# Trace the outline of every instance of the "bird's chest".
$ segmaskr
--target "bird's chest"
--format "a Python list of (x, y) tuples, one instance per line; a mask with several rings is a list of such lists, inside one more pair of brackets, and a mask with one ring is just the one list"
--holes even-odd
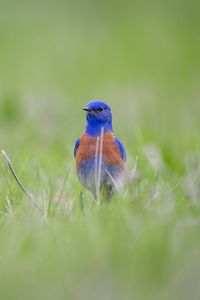
[(107, 164), (111, 165), (114, 164), (118, 164), (122, 162), (121, 158), (119, 154), (119, 151), (115, 143), (113, 133), (105, 133), (102, 138), (98, 137), (91, 137), (84, 134), (81, 138), (80, 141), (80, 145), (77, 151), (76, 158), (77, 167), (80, 167), (84, 161), (92, 160), (96, 157), (100, 157), (101, 156), (103, 161)]

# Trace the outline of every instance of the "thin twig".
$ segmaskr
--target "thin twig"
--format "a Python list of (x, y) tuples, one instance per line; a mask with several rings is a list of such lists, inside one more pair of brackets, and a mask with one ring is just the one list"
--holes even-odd
[(99, 144), (99, 138), (98, 136), (96, 142), (95, 157), (95, 184), (96, 192), (96, 196), (97, 200), (99, 198), (99, 194), (98, 181), (98, 160)]
[(25, 194), (32, 204), (37, 208), (42, 211), (42, 210), (34, 198), (33, 194), (30, 192), (29, 192), (26, 190), (21, 182), (15, 172), (11, 162), (9, 158), (4, 150), (1, 150), (1, 153), (9, 168), (13, 176), (21, 189)]
[(116, 182), (108, 170), (106, 168), (106, 172), (111, 180), (116, 190), (116, 192), (119, 188), (118, 184)]
[(79, 198), (79, 206), (80, 210), (83, 215), (85, 214), (84, 211), (84, 205), (83, 198), (83, 194), (81, 191)]
[(102, 164), (103, 148), (103, 141), (104, 127), (101, 127), (100, 143), (99, 155), (98, 168), (98, 191), (100, 191), (101, 177)]

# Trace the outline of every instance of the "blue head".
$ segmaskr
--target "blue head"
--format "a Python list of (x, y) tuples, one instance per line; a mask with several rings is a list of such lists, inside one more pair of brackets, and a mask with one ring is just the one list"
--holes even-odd
[(86, 133), (92, 136), (97, 136), (101, 134), (101, 129), (103, 126), (104, 132), (110, 131), (113, 131), (112, 126), (112, 113), (110, 108), (109, 105), (103, 102), (98, 100), (95, 100), (90, 102), (82, 109), (87, 112), (86, 117), (87, 122), (86, 129)]

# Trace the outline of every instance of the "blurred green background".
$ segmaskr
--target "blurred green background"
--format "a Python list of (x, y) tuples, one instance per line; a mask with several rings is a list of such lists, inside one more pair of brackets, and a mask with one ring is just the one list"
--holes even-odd
[[(198, 299), (199, 295), (198, 280), (200, 275), (198, 250), (200, 245), (199, 232), (199, 179), (200, 77), (200, 1), (62, 1), (1, 1), (0, 6), (0, 148), (5, 150), (11, 158), (15, 168), (23, 182), (40, 200), (50, 207), (62, 185), (66, 172), (71, 169), (65, 190), (66, 195), (60, 208), (53, 206), (42, 219), (28, 204), (2, 160), (0, 170), (0, 227), (0, 275), (2, 299), (47, 299), (61, 298), (66, 299), (139, 299), (143, 297), (163, 299), (173, 298)], [(91, 197), (86, 193), (86, 217), (82, 216), (79, 209), (78, 196), (81, 188), (77, 181), (73, 157), (73, 146), (76, 139), (84, 130), (85, 118), (81, 108), (92, 99), (102, 99), (112, 106), (115, 132), (123, 142), (127, 151), (129, 170), (134, 167), (136, 156), (140, 156), (140, 182), (129, 187), (114, 204), (93, 208)], [(155, 202), (149, 204), (149, 189), (155, 189), (155, 174), (158, 170), (160, 174), (158, 186), (159, 196)], [(155, 161), (162, 161), (162, 168), (155, 167)], [(192, 289), (193, 297), (188, 293)]]

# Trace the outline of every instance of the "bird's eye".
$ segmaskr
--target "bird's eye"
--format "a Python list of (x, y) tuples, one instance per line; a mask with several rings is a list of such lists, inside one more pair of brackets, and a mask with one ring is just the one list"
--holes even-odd
[(105, 109), (102, 107), (101, 107), (97, 110), (100, 112), (101, 112)]

